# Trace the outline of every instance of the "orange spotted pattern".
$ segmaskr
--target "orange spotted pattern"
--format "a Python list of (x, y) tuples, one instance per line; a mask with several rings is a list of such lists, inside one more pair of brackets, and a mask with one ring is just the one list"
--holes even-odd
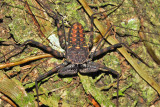
[(67, 52), (67, 61), (68, 61), (75, 64), (80, 64), (84, 63), (87, 59), (89, 54), (89, 49), (86, 43), (84, 32), (83, 26), (80, 23), (76, 22), (78, 23), (74, 23), (70, 29), (68, 39), (68, 44), (66, 54)]
[(83, 27), (80, 23), (76, 22), (78, 23), (73, 24), (70, 30), (69, 37), (69, 46), (77, 47), (77, 49), (82, 46), (86, 46), (85, 39), (85, 37)]

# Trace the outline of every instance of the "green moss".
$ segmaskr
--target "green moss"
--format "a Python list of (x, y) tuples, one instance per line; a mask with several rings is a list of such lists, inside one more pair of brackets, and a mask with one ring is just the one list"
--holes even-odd
[[(139, 1), (136, 7), (131, 0), (125, 0), (123, 4), (119, 9), (113, 12), (109, 9), (120, 3), (115, 0), (108, 1), (104, 0), (104, 2), (97, 3), (97, 2), (88, 0), (88, 2), (92, 8), (94, 12), (99, 12), (98, 9), (110, 10), (107, 12), (109, 19), (114, 27), (114, 30), (123, 37), (114, 36), (122, 42), (129, 44), (134, 52), (135, 52), (149, 64), (155, 67), (153, 68), (149, 68), (143, 64), (137, 59), (137, 63), (149, 74), (159, 82), (159, 68), (148, 54), (146, 49), (142, 43), (132, 45), (133, 41), (138, 41), (140, 38), (138, 33), (140, 26), (140, 22), (138, 16), (136, 12), (135, 7), (139, 9), (142, 12), (138, 12), (144, 17), (144, 22), (146, 41), (154, 49), (155, 53), (159, 58), (160, 54), (159, 33), (159, 28), (160, 22), (159, 17), (160, 9), (158, 8), (160, 3), (157, 0), (153, 3), (140, 0)], [(68, 78), (64, 78), (62, 79), (56, 74), (42, 81), (40, 85), (39, 92), (45, 94), (42, 96), (40, 96), (40, 101), (44, 104), (51, 106), (57, 106), (59, 100), (62, 98), (62, 102), (64, 107), (73, 106), (77, 106), (79, 105), (84, 106), (88, 104), (92, 105), (88, 99), (85, 93), (92, 94), (96, 101), (102, 105), (111, 106), (115, 106), (115, 99), (112, 97), (116, 96), (116, 84), (117, 78), (113, 78), (112, 74), (106, 75), (107, 74), (102, 74), (91, 77), (80, 75), (80, 83), (81, 84), (77, 85), (79, 81), (77, 76), (77, 79)], [(132, 68), (126, 61), (121, 61), (122, 56), (118, 55), (114, 53), (109, 53), (99, 60), (100, 63), (121, 73), (120, 86), (119, 94), (121, 97), (119, 98), (120, 106), (151, 106), (152, 102), (156, 101), (157, 94)], [(4, 23), (3, 27), (10, 30), (6, 32), (10, 32), (9, 36), (5, 35), (0, 36), (0, 41), (4, 41), (16, 45), (11, 42), (9, 38), (11, 33), (15, 40), (16, 44), (21, 44), (25, 41), (29, 39), (33, 39), (47, 45), (44, 38), (40, 38), (36, 27), (33, 22), (31, 18), (27, 13), (23, 3), (18, 0), (4, 0), (12, 6), (2, 8), (3, 14)], [(54, 0), (50, 1), (46, 1), (53, 10), (57, 12), (62, 15), (64, 20), (66, 33), (68, 33), (68, 29), (72, 24), (76, 22), (80, 22), (84, 27), (85, 31), (90, 31), (90, 19), (82, 8), (82, 6), (75, 0)], [(43, 74), (62, 62), (63, 61), (52, 58), (44, 62), (40, 63), (40, 60), (27, 63), (30, 66), (39, 63), (32, 72), (28, 75), (24, 81), (24, 86), (20, 85), (22, 87), (26, 89), (32, 89), (35, 85), (34, 81), (38, 74)], [(13, 62), (31, 56), (35, 56), (41, 52), (33, 47), (28, 46), (27, 49), (20, 54), (11, 58), (10, 62), (13, 61)], [(54, 19), (47, 17), (47, 15), (44, 15), (47, 20), (42, 26), (48, 26), (46, 30), (45, 36), (47, 38), (54, 33), (55, 37), (57, 37), (57, 28), (54, 24)], [(27, 97), (23, 99), (26, 101), (22, 103), (26, 104), (32, 103), (35, 99), (31, 90), (27, 92)], [(15, 72), (23, 71), (22, 65), (9, 70), (6, 69), (6, 73), (17, 71)], [(106, 27), (106, 21), (100, 16), (98, 16), (101, 22)], [(17, 84), (18, 79), (25, 75), (22, 73), (15, 77)], [(30, 6), (33, 12), (36, 13), (37, 9)], [(17, 97), (17, 101), (20, 101), (22, 96), (21, 94)], [(52, 40), (57, 43), (60, 40), (54, 39)], [(51, 95), (48, 96), (48, 93), (54, 90)], [(29, 1), (29, 4), (33, 6), (32, 1)], [(145, 101), (141, 103), (141, 97)], [(29, 68), (24, 70), (28, 71), (32, 69)], [(32, 83), (25, 84), (29, 81), (32, 81)], [(0, 47), (0, 51), (5, 49)], [(42, 15), (41, 14), (38, 9), (38, 14)], [(95, 32), (99, 32), (95, 28)], [(61, 19), (59, 24), (62, 24)], [(100, 90), (102, 89), (106, 89), (105, 91)], [(105, 44), (103, 48), (107, 47)], [(108, 14), (111, 11), (111, 14)], [(53, 63), (53, 66), (50, 64)], [(87, 36), (88, 38), (89, 32)], [(125, 64), (122, 62), (126, 62)]]

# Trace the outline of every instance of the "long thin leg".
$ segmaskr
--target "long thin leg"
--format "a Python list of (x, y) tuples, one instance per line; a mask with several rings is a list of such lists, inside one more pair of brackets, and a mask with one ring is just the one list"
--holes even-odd
[(147, 66), (151, 68), (153, 67), (149, 65), (141, 58), (128, 47), (125, 43), (121, 43), (123, 46), (127, 48), (127, 52), (128, 51), (132, 54), (143, 63)]
[(39, 107), (39, 101), (38, 88), (38, 82), (50, 76), (56, 72), (60, 69), (67, 65), (69, 63), (65, 62), (57, 66), (51, 70), (47, 72), (42, 75), (41, 75), (35, 80), (36, 94), (37, 98), (38, 106)]
[(50, 47), (44, 45), (40, 43), (33, 40), (28, 40), (23, 44), (29, 44), (34, 45), (39, 48), (41, 48), (41, 49), (46, 51), (53, 55), (53, 56), (63, 58), (64, 56), (65, 55), (61, 52), (59, 52), (55, 50)]
[(93, 58), (101, 55), (113, 50), (117, 48), (119, 48), (123, 46), (127, 48), (127, 50), (137, 58), (143, 63), (147, 66), (150, 67), (152, 66), (149, 65), (141, 58), (129, 48), (126, 44), (122, 43), (118, 43), (114, 45), (112, 45), (103, 49), (101, 49), (98, 51), (92, 52), (90, 55), (91, 58)]
[[(65, 48), (65, 44), (66, 40), (64, 28), (64, 24), (62, 25), (62, 29), (59, 23), (59, 18), (61, 17), (58, 17), (58, 14), (50, 8), (48, 4), (45, 4), (45, 3), (38, 0), (36, 0), (44, 9), (48, 15), (54, 19), (56, 24), (59, 38), (60, 46), (64, 49)], [(65, 39), (65, 43), (64, 41)], [(63, 21), (62, 22), (63, 24)]]
[[(94, 17), (96, 15), (101, 14), (105, 12), (108, 12), (110, 10), (115, 9), (111, 12), (115, 11), (123, 4), (124, 0), (123, 1), (123, 2), (119, 4), (119, 5), (112, 8), (108, 10), (101, 12), (92, 14), (91, 17), (91, 33), (89, 41), (89, 48), (90, 50), (93, 46), (93, 38), (94, 34), (93, 36), (93, 31)], [(111, 13), (110, 12), (110, 14), (111, 14)]]
[(10, 51), (9, 53), (5, 54), (6, 55), (7, 55), (15, 50), (28, 44), (33, 45), (36, 47), (37, 47), (51, 54), (56, 57), (61, 58), (65, 57), (64, 56), (64, 53), (60, 52), (59, 52), (55, 50), (50, 47), (44, 45), (40, 43), (33, 40), (28, 40), (26, 41), (18, 47)]
[[(62, 29), (60, 26), (59, 21), (60, 20), (56, 19), (56, 22), (58, 34), (59, 38), (60, 46), (64, 49), (66, 45), (65, 46), (66, 39), (65, 35), (64, 24), (62, 25)], [(63, 23), (63, 21), (61, 22)]]
[(93, 58), (106, 53), (120, 47), (122, 47), (122, 44), (121, 43), (117, 43), (119, 44), (112, 45), (103, 49), (101, 49), (98, 51), (93, 52), (89, 55), (92, 56), (92, 58)]
[[(91, 50), (93, 46), (93, 35), (94, 37), (93, 30), (94, 18), (95, 14), (96, 15), (104, 13), (102, 12), (98, 13), (95, 13), (91, 15), (91, 26), (90, 30), (91, 28), (91, 33), (89, 41), (89, 49)], [(105, 10), (105, 12), (106, 12), (106, 11)]]
[(118, 98), (119, 94), (118, 92), (119, 88), (119, 73), (116, 71), (103, 65), (101, 65), (99, 69), (105, 72), (106, 71), (108, 71), (116, 75), (117, 77), (117, 94), (116, 107), (120, 106), (119, 105), (119, 96)]
[(93, 53), (90, 54), (90, 58), (93, 59), (94, 55), (96, 52), (96, 51), (104, 39), (105, 40), (106, 40), (105, 37), (108, 33), (112, 27), (112, 25), (107, 31), (104, 36), (104, 38), (102, 35), (102, 38), (97, 45)]
[(94, 22), (94, 18), (95, 17), (91, 16), (91, 33), (89, 41), (89, 49), (91, 50), (93, 46), (93, 35), (94, 37), (93, 30), (93, 22), (94, 24), (93, 20)]

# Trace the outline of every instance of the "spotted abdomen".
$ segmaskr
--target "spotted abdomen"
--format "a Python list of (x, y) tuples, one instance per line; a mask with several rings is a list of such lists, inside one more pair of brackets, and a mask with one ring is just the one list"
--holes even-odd
[(78, 47), (82, 46), (86, 46), (85, 38), (83, 26), (79, 23), (77, 22), (78, 23), (74, 23), (71, 28), (69, 34), (68, 40), (69, 42), (68, 46)]
[(68, 37), (68, 41), (67, 54), (67, 60), (72, 63), (76, 64), (80, 64), (86, 61), (88, 57), (89, 51), (88, 47), (86, 43), (84, 31), (83, 27), (80, 23), (76, 22), (78, 23), (74, 23), (70, 29)]

